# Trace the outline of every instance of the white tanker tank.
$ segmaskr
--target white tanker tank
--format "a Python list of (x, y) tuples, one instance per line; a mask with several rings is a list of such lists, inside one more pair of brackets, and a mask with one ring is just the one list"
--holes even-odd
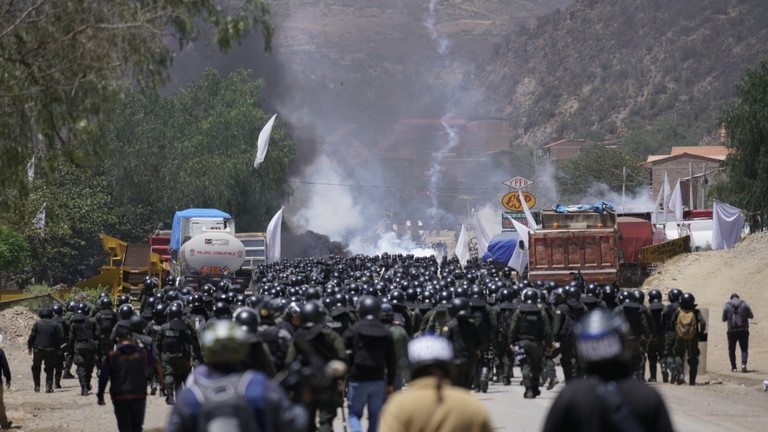
[(214, 209), (187, 209), (176, 213), (174, 217), (170, 243), (171, 256), (175, 275), (180, 277), (195, 276), (230, 276), (240, 269), (246, 258), (246, 249), (242, 242), (235, 237), (235, 228), (234, 219), (227, 213)]

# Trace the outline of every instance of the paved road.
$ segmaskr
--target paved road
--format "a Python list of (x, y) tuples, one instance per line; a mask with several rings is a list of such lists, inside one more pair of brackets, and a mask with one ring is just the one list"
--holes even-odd
[[(688, 385), (679, 386), (661, 383), (649, 384), (661, 392), (671, 414), (674, 428), (678, 431), (712, 432), (733, 431), (752, 431), (765, 430), (768, 419), (768, 392), (762, 392), (762, 375), (755, 372), (746, 375), (736, 374), (711, 374), (700, 376), (699, 385), (692, 387)], [(511, 386), (496, 384), (490, 386), (487, 394), (474, 394), (490, 410), (495, 430), (515, 432), (541, 431), (550, 406), (564, 385), (560, 384), (551, 391), (542, 389), (542, 395), (534, 400), (523, 399), (524, 388), (519, 386), (519, 373)], [(335, 430), (344, 431), (343, 424), (338, 420)]]

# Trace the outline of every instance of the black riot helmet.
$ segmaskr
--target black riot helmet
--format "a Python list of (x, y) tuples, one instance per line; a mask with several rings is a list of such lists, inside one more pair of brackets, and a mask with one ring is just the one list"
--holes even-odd
[(683, 294), (683, 293), (680, 289), (674, 288), (668, 292), (668, 300), (670, 303), (674, 303), (679, 302)]
[(601, 296), (601, 292), (600, 287), (596, 284), (590, 284), (586, 287), (585, 291), (585, 295), (586, 294), (593, 297), (598, 298)]
[(365, 296), (360, 299), (358, 307), (358, 312), (360, 317), (366, 319), (379, 319), (381, 312), (381, 304), (378, 298), (371, 296)]
[(457, 297), (451, 300), (449, 308), (449, 313), (451, 317), (464, 317), (469, 316), (470, 307), (470, 303), (468, 299), (463, 297)]
[(632, 294), (638, 304), (644, 304), (645, 300), (645, 294), (642, 290), (638, 289), (632, 290)]
[(156, 304), (153, 310), (153, 320), (160, 322), (164, 321), (166, 319), (167, 305), (163, 303), (159, 303), (157, 304)]
[(585, 373), (609, 379), (616, 379), (631, 374), (629, 364), (631, 356), (631, 350), (628, 343), (629, 326), (622, 314), (614, 314), (602, 308), (597, 308), (590, 312), (578, 322), (574, 328), (576, 336), (576, 348), (577, 356)]
[(602, 289), (602, 298), (607, 301), (611, 301), (615, 299), (617, 294), (616, 292), (616, 288), (612, 285), (604, 285)]
[(538, 302), (539, 296), (539, 292), (535, 289), (532, 288), (528, 288), (523, 292), (522, 299), (526, 304), (535, 304)]
[(318, 302), (314, 301), (310, 301), (301, 306), (299, 316), (302, 327), (307, 328), (324, 322), (325, 318), (322, 307)]
[(649, 291), (648, 296), (649, 303), (657, 303), (662, 302), (662, 294), (660, 290), (656, 289), (651, 289), (653, 290)]
[(143, 333), (146, 326), (146, 321), (139, 315), (133, 315), (129, 320), (129, 327), (133, 333)]
[(201, 309), (205, 307), (203, 294), (198, 293), (194, 293), (196, 294), (193, 294), (190, 300), (190, 307), (193, 309)]
[(636, 301), (635, 297), (634, 296), (630, 291), (622, 289), (618, 294), (617, 299), (617, 303), (619, 304), (623, 304), (628, 302), (632, 302)]
[(181, 319), (183, 315), (183, 307), (178, 303), (173, 303), (168, 307), (167, 312), (167, 316), (168, 320), (177, 319)]
[(212, 311), (212, 315), (217, 319), (228, 319), (232, 317), (232, 312), (229, 304), (223, 301), (217, 301), (213, 306)]
[(389, 303), (396, 305), (405, 304), (406, 298), (405, 292), (400, 289), (393, 289), (388, 295), (388, 299)]
[(111, 309), (112, 307), (112, 303), (111, 299), (107, 296), (108, 297), (103, 297), (99, 298), (97, 304), (100, 310), (104, 310)]
[(134, 314), (134, 309), (132, 305), (130, 304), (122, 304), (118, 309), (118, 315), (121, 320), (129, 320)]
[(55, 303), (52, 307), (52, 313), (55, 315), (60, 317), (63, 316), (64, 309), (62, 305), (58, 303)]
[(239, 324), (244, 328), (251, 333), (255, 335), (258, 333), (259, 319), (259, 315), (254, 309), (247, 307), (239, 308), (232, 320)]
[(131, 300), (130, 296), (125, 294), (123, 294), (118, 297), (117, 304), (119, 306), (126, 304), (130, 304)]
[(579, 301), (581, 298), (581, 290), (580, 290), (578, 285), (574, 285), (572, 284), (566, 287), (566, 297), (567, 299)]
[(681, 296), (680, 301), (680, 308), (683, 309), (687, 310), (691, 310), (695, 309), (696, 305), (695, 300), (696, 302), (694, 295), (691, 293), (685, 293)]
[(515, 297), (511, 289), (508, 288), (504, 288), (500, 290), (498, 294), (498, 298), (500, 302), (511, 302), (513, 301)]

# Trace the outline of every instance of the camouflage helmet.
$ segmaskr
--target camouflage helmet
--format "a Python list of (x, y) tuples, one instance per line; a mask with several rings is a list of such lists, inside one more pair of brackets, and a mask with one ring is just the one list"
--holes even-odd
[(247, 360), (251, 343), (255, 341), (255, 336), (242, 327), (239, 323), (234, 322), (230, 320), (216, 320), (206, 328), (201, 337), (202, 351), (205, 363), (214, 367), (219, 366), (229, 366), (244, 365)]

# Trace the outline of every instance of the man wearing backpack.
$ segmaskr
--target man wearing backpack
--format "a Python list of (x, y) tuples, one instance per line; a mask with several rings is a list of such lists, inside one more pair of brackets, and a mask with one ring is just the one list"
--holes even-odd
[(675, 324), (677, 339), (674, 349), (675, 357), (675, 370), (673, 383), (680, 385), (684, 383), (684, 371), (683, 360), (687, 355), (689, 368), (689, 385), (695, 385), (699, 360), (700, 351), (698, 345), (699, 341), (706, 341), (707, 337), (706, 328), (706, 322), (703, 316), (696, 306), (695, 301), (695, 297), (690, 293), (684, 293), (680, 299), (680, 307), (673, 315), (672, 320)]
[(186, 387), (180, 391), (165, 430), (169, 432), (197, 431), (201, 430), (237, 432), (254, 431), (262, 432), (279, 431), (306, 431), (309, 420), (306, 410), (302, 406), (291, 401), (279, 384), (269, 379), (263, 372), (248, 369), (248, 357), (251, 343), (257, 338), (237, 323), (225, 320), (216, 320), (207, 325), (202, 336), (203, 365), (196, 367), (186, 383)]
[(737, 293), (733, 293), (730, 298), (730, 301), (725, 304), (722, 315), (722, 321), (727, 323), (728, 353), (732, 372), (737, 372), (735, 351), (737, 341), (741, 352), (741, 371), (746, 373), (747, 369), (749, 333), (749, 319), (753, 319), (753, 313), (750, 307), (745, 301), (741, 300)]

